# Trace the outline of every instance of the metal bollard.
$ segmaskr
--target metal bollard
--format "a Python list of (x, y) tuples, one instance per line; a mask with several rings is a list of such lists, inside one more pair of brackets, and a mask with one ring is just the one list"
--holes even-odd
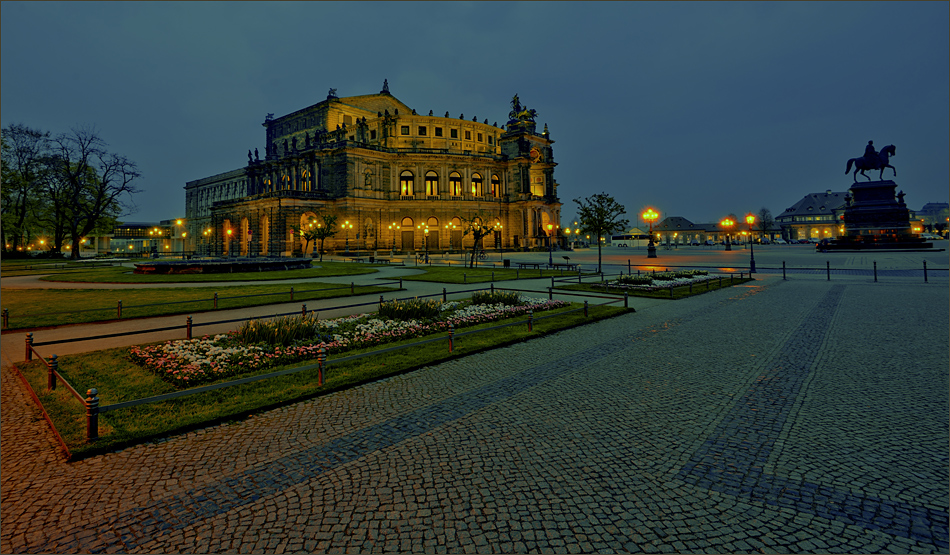
[(443, 303), (447, 302), (447, 294), (446, 289), (444, 286), (442, 291), (443, 299)]
[(467, 283), (467, 274), (463, 273), (463, 283)]
[(121, 320), (122, 314), (122, 301), (118, 299), (117, 306), (117, 318)]
[(189, 315), (186, 319), (186, 339), (191, 340), (192, 338), (192, 334), (193, 320), (191, 315)]
[(324, 383), (324, 369), (326, 358), (326, 349), (322, 347), (318, 351), (318, 386), (322, 386)]
[(827, 277), (827, 281), (830, 281), (830, 261), (826, 261), (826, 267)]
[(551, 288), (554, 288), (555, 286), (555, 279), (552, 275), (551, 280)]
[(292, 302), (294, 299), (294, 289), (292, 286), (290, 289), (290, 301)]
[(631, 262), (629, 258), (628, 260), (628, 275), (632, 274), (631, 273)]
[(26, 335), (25, 360), (26, 362), (32, 361), (32, 355), (33, 333), (27, 333)]
[(527, 320), (528, 326), (528, 330), (529, 332), (533, 331), (533, 311), (529, 309), (528, 316), (528, 322)]
[(399, 289), (401, 290), (403, 288), (402, 279), (401, 277), (399, 280)]
[(307, 310), (306, 304), (302, 304), (302, 308), (301, 313), (302, 318), (306, 318)]
[(783, 276), (783, 280), (787, 280), (786, 273), (786, 264), (784, 260), (782, 263)]
[(490, 292), (492, 296), (494, 296), (495, 288), (493, 282), (490, 286)]
[(928, 283), (927, 263), (925, 259), (923, 262), (923, 267), (924, 283)]
[(587, 317), (588, 317), (589, 312), (588, 311), (588, 301), (585, 300), (584, 303), (584, 316)]
[(629, 296), (628, 294), (625, 290), (624, 295), (624, 308), (629, 308), (629, 300), (628, 302)]
[(454, 346), (453, 338), (454, 332), (454, 324), (450, 322), (449, 324), (448, 339), (449, 353), (453, 352)]
[(87, 428), (86, 435), (89, 442), (98, 439), (98, 427), (99, 401), (97, 389), (93, 388), (87, 391), (87, 397), (85, 400), (86, 410)]
[(213, 308), (216, 309), (218, 308), (218, 293), (216, 292), (214, 293), (213, 302)]
[(491, 281), (493, 284), (494, 278), (494, 271), (492, 271), (491, 274)]
[(876, 282), (878, 281), (877, 270), (877, 264), (875, 260), (873, 263), (873, 268), (874, 282)]
[(4, 328), (8, 328), (9, 326), (9, 310), (5, 308), (5, 309), (2, 310), (2, 327)]
[(56, 372), (58, 372), (58, 359), (57, 355), (53, 354), (50, 359), (48, 367), (48, 371), (47, 388), (51, 391), (56, 389)]

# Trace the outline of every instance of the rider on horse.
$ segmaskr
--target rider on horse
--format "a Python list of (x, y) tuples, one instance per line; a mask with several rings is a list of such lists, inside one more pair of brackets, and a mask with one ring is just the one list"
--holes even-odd
[(875, 149), (873, 145), (873, 141), (869, 141), (864, 154), (864, 158), (866, 162), (868, 169), (874, 169), (880, 167), (880, 158), (878, 153)]

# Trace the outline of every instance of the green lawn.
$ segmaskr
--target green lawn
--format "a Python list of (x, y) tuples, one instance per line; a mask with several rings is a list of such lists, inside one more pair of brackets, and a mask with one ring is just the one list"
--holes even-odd
[[(171, 275), (149, 274), (134, 274), (131, 267), (123, 266), (102, 267), (89, 269), (73, 264), (62, 270), (52, 271), (50, 276), (41, 279), (48, 281), (106, 283), (185, 283), (241, 281), (264, 281), (368, 274), (378, 271), (379, 265), (333, 262), (315, 263), (314, 268), (295, 270), (284, 270), (261, 272), (224, 273), (208, 274), (181, 274)], [(8, 275), (5, 263), (2, 270), (4, 276)]]
[[(548, 311), (534, 316), (533, 331), (528, 332), (524, 317), (507, 321), (518, 321), (516, 325), (455, 338), (453, 353), (448, 353), (447, 340), (418, 344), (422, 340), (446, 335), (442, 334), (334, 356), (327, 370), (323, 387), (317, 386), (317, 370), (313, 368), (296, 373), (196, 394), (192, 396), (113, 411), (100, 416), (99, 429), (100, 439), (91, 445), (86, 443), (84, 408), (62, 385), (52, 392), (46, 391), (46, 367), (39, 361), (17, 365), (41, 400), (74, 458), (83, 457), (214, 423), (237, 419), (262, 410), (351, 387), (387, 376), (418, 369), (447, 360), (535, 338), (561, 330), (628, 313), (626, 309), (606, 306), (591, 307), (588, 316), (571, 308)], [(172, 392), (176, 389), (155, 375), (128, 361), (128, 347), (59, 357), (60, 372), (80, 393), (94, 387), (98, 389), (101, 406)], [(376, 351), (370, 356), (339, 364), (332, 364), (333, 359)], [(459, 333), (496, 326), (496, 322), (465, 329)], [(404, 349), (390, 351), (396, 345), (409, 345)], [(270, 368), (260, 373), (273, 372), (282, 368)], [(313, 365), (314, 361), (290, 367)]]
[[(131, 318), (192, 313), (214, 310), (214, 293), (218, 294), (218, 309), (240, 308), (254, 306), (351, 296), (350, 285), (315, 282), (284, 284), (266, 284), (250, 286), (128, 289), (3, 289), (0, 298), (0, 307), (9, 310), (9, 329), (23, 329), (77, 323), (85, 323), (117, 319), (118, 314), (118, 301), (122, 300), (122, 319)], [(399, 289), (394, 286), (355, 286), (352, 294), (387, 293)], [(291, 300), (290, 289), (295, 292)]]
[(520, 279), (534, 279), (542, 277), (554, 278), (577, 276), (576, 272), (557, 270), (551, 270), (487, 268), (472, 268), (440, 266), (419, 265), (406, 267), (419, 270), (425, 270), (426, 273), (402, 277), (403, 281), (423, 281), (458, 284), (471, 283), (486, 283), (496, 281), (504, 281)]

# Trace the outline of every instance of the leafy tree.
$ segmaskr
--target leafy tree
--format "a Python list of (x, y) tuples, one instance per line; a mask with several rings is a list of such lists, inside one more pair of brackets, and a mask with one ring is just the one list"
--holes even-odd
[(625, 230), (629, 224), (629, 220), (620, 217), (626, 213), (625, 208), (612, 197), (604, 193), (598, 193), (584, 199), (573, 199), (578, 206), (578, 219), (583, 230), (591, 234), (597, 242), (598, 248), (598, 272), (602, 272), (602, 244), (600, 237), (611, 234), (616, 231)]
[(2, 215), (2, 238), (5, 249), (8, 243), (13, 251), (29, 243), (32, 236), (39, 231), (35, 215), (49, 200), (43, 198), (43, 184), (49, 174), (49, 160), (50, 154), (49, 133), (33, 129), (21, 124), (11, 124), (0, 134), (0, 143), (2, 147)]
[(472, 250), (469, 267), (474, 268), (477, 266), (477, 256), (480, 244), (483, 238), (497, 231), (496, 225), (486, 223), (493, 216), (476, 213), (472, 218), (462, 221), (463, 235), (471, 235), (473, 239)]
[(334, 236), (339, 230), (336, 225), (337, 220), (337, 216), (332, 215), (320, 214), (319, 219), (312, 217), (308, 218), (308, 226), (299, 228), (293, 228), (295, 233), (298, 233), (305, 242), (304, 253), (308, 251), (310, 241), (319, 241), (319, 253), (321, 263), (324, 252), (324, 243), (326, 239)]
[(757, 216), (759, 225), (764, 238), (767, 235), (774, 224), (774, 219), (769, 209), (763, 206), (758, 212)]

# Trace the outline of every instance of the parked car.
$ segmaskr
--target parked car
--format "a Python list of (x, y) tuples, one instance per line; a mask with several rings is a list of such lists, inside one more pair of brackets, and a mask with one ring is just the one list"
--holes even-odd
[(691, 246), (699, 246), (700, 244), (699, 240), (697, 239), (693, 239), (690, 243)]
[(778, 244), (783, 245), (787, 244), (787, 243), (784, 239), (779, 238), (772, 240), (773, 245), (774, 244)]

